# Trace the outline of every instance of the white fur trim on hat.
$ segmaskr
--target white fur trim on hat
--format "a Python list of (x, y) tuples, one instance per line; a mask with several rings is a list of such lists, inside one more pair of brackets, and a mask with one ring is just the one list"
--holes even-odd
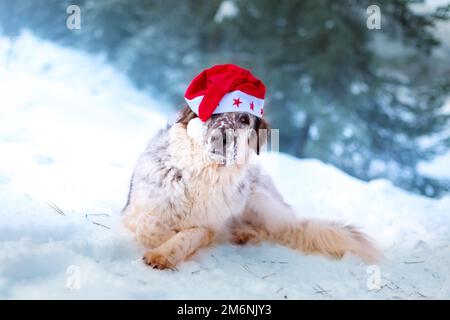
[[(238, 90), (225, 94), (212, 114), (224, 113), (229, 112), (247, 112), (259, 117), (263, 117), (264, 99), (260, 99)], [(201, 102), (204, 96), (199, 96), (189, 100), (190, 99), (185, 98), (185, 99), (192, 111), (198, 115), (198, 109)]]

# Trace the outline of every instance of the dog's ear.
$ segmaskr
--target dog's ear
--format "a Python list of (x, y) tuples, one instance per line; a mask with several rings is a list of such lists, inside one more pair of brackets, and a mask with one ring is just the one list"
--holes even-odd
[(177, 120), (176, 123), (181, 123), (185, 125), (186, 125), (190, 122), (189, 121), (197, 117), (197, 115), (187, 106), (185, 106), (180, 112)]
[(259, 118), (257, 118), (255, 124), (255, 130), (257, 135), (257, 139), (256, 152), (258, 156), (260, 153), (260, 148), (266, 144), (268, 139), (268, 133), (270, 129), (270, 127), (268, 123), (265, 119)]

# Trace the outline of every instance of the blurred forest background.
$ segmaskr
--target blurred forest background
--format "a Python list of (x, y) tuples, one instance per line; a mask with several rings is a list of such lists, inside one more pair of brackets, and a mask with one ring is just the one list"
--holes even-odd
[[(396, 0), (386, 1), (346, 0), (225, 0), (47, 0), (43, 1), (21, 0), (0, 0), (0, 34), (15, 37), (24, 27), (39, 36), (61, 44), (104, 55), (119, 69), (128, 74), (136, 86), (169, 103), (175, 110), (183, 104), (183, 94), (190, 80), (203, 69), (217, 63), (235, 63), (250, 69), (268, 86), (266, 114), (274, 128), (280, 128), (280, 150), (299, 157), (318, 158), (364, 180), (387, 178), (402, 188), (433, 197), (450, 191), (449, 179), (427, 176), (418, 170), (418, 165), (450, 150), (450, 107), (446, 103), (450, 90), (450, 57), (449, 34), (439, 35), (436, 25), (450, 22), (450, 4), (444, 2), (431, 8), (420, 1)], [(71, 3), (81, 7), (81, 30), (66, 29), (67, 8)], [(381, 8), (381, 30), (371, 30), (366, 27), (367, 7), (374, 4)]]

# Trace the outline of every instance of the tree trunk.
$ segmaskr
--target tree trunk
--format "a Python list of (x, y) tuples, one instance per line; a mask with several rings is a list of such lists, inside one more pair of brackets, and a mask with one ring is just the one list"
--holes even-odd
[(311, 116), (307, 114), (303, 125), (300, 129), (297, 138), (298, 139), (296, 144), (295, 151), (295, 156), (301, 158), (305, 157), (305, 151), (306, 145), (309, 139), (309, 133), (312, 123), (312, 118)]

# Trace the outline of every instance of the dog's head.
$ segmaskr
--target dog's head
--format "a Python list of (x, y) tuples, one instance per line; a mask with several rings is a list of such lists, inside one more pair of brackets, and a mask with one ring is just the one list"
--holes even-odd
[[(226, 112), (228, 113), (214, 114), (205, 122), (205, 134), (201, 137), (202, 141), (203, 151), (206, 159), (216, 164), (226, 165), (243, 164), (248, 163), (251, 151), (259, 155), (261, 148), (267, 141), (267, 132), (269, 128), (268, 123), (264, 120), (246, 112)], [(177, 122), (187, 125), (190, 121), (198, 116), (188, 107), (182, 110), (180, 117)]]

